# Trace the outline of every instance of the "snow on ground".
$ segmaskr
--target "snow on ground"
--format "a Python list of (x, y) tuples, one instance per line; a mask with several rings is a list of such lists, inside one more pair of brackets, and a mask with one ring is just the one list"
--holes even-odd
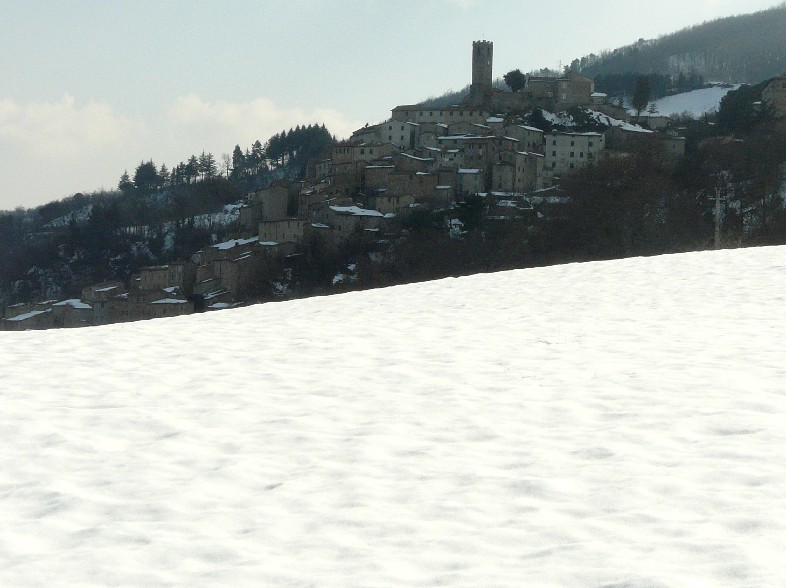
[(786, 247), (667, 256), (524, 270), (229, 310), (219, 313), (76, 330), (0, 334), (0, 460), (0, 586), (605, 586), (786, 586), (786, 362)]
[(541, 110), (542, 113), (545, 120), (552, 124), (568, 127), (576, 126), (576, 124), (572, 117), (568, 114), (564, 112), (556, 114), (545, 110)]
[[(707, 113), (718, 111), (722, 99), (728, 92), (738, 89), (739, 84), (731, 87), (715, 86), (662, 98), (655, 101), (657, 114), (669, 116), (682, 114), (687, 112), (698, 118)], [(635, 110), (630, 112), (635, 115)]]
[(589, 117), (597, 122), (606, 126), (607, 127), (618, 127), (623, 130), (631, 132), (637, 132), (647, 134), (654, 132), (638, 125), (617, 119), (616, 119), (598, 111), (588, 110)]

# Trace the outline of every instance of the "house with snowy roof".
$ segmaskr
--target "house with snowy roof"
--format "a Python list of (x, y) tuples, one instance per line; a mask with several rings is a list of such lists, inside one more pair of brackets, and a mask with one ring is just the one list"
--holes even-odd
[(334, 242), (339, 243), (348, 239), (354, 234), (361, 234), (365, 231), (369, 232), (368, 239), (374, 239), (378, 231), (387, 225), (396, 215), (391, 213), (383, 213), (377, 210), (363, 208), (355, 205), (347, 206), (330, 205), (315, 214), (314, 221), (328, 226), (335, 232)]
[(94, 318), (93, 307), (80, 299), (68, 299), (53, 304), (51, 308), (52, 320), (52, 326), (55, 328), (70, 328), (90, 326), (94, 324)]
[(53, 325), (51, 307), (52, 301), (45, 303), (38, 304), (28, 303), (23, 303), (7, 306), (4, 313), (4, 317), (0, 323), (0, 330), (9, 331), (15, 331), (36, 330), (52, 328)]

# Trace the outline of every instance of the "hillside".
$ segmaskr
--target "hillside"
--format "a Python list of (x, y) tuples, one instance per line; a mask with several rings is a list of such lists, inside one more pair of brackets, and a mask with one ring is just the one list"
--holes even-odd
[(786, 2), (776, 7), (760, 12), (715, 20), (691, 27), (655, 40), (642, 40), (635, 44), (597, 55), (590, 55), (575, 61), (573, 66), (579, 69), (584, 74), (592, 77), (633, 72), (645, 74), (656, 73), (677, 76), (681, 73), (686, 74), (697, 73), (707, 80), (734, 83), (756, 83), (783, 73), (786, 69)]
[(239, 309), (215, 314), (75, 330), (0, 334), (1, 453), (0, 585), (159, 586), (685, 586), (786, 586), (786, 499), (783, 492), (786, 446), (783, 350), (786, 340), (783, 293), (786, 289), (786, 247), (776, 247), (631, 259), (491, 274)]

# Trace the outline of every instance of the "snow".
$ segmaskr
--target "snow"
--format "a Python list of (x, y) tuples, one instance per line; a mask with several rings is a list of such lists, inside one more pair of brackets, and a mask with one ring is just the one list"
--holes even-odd
[(357, 206), (330, 206), (329, 208), (335, 212), (341, 214), (345, 214), (353, 216), (385, 217), (386, 215), (376, 210), (364, 209)]
[(44, 310), (35, 310), (14, 316), (10, 318), (4, 319), (10, 322), (20, 322), (34, 317), (46, 313), (51, 312), (51, 309), (46, 309)]
[(69, 299), (53, 304), (54, 307), (63, 307), (68, 306), (77, 309), (90, 310), (93, 308), (88, 304), (83, 302), (79, 299)]
[(216, 313), (72, 330), (0, 333), (0, 460), (0, 586), (632, 586), (786, 586), (786, 427), (785, 363), (786, 247), (773, 247), (587, 263), (499, 273), (232, 309)]
[(189, 301), (183, 299), (165, 298), (151, 302), (151, 304), (185, 304)]
[(610, 116), (600, 112), (590, 110), (588, 113), (592, 119), (608, 127), (616, 127), (626, 131), (645, 133), (653, 133), (653, 131), (646, 129), (634, 124), (611, 117)]
[(220, 250), (228, 250), (233, 248), (239, 246), (247, 245), (258, 241), (259, 240), (258, 236), (245, 239), (233, 239), (228, 241), (213, 245), (210, 247)]
[[(715, 86), (662, 98), (655, 101), (656, 114), (669, 116), (682, 114), (686, 112), (697, 118), (707, 113), (717, 111), (722, 98), (729, 92), (738, 89), (739, 84), (731, 87)], [(631, 110), (631, 114), (635, 114), (635, 111)], [(644, 114), (649, 114), (645, 110)]]
[(576, 124), (572, 117), (568, 114), (564, 112), (557, 114), (545, 110), (541, 110), (543, 116), (546, 121), (552, 124), (557, 125), (568, 127), (576, 126)]

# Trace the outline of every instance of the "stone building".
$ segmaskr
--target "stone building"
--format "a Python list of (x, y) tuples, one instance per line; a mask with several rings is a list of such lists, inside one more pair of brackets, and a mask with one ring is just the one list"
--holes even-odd
[(391, 116), (392, 121), (414, 122), (420, 124), (444, 124), (448, 125), (459, 122), (464, 122), (484, 124), (491, 114), (488, 109), (470, 105), (456, 105), (442, 108), (430, 107), (419, 105), (404, 105), (395, 107), (392, 111)]
[(166, 288), (178, 288), (180, 292), (187, 296), (192, 292), (196, 276), (197, 265), (192, 261), (185, 261), (173, 262), (166, 265), (145, 267), (140, 269), (139, 276), (140, 280), (138, 284), (138, 289), (149, 291), (162, 290)]
[(593, 94), (595, 94), (594, 83), (592, 79), (573, 72), (569, 73), (562, 77), (528, 77), (525, 86), (519, 93), (533, 100), (533, 105), (541, 105), (552, 111), (561, 110), (576, 106), (586, 106), (594, 103)]
[(530, 152), (543, 153), (544, 147), (544, 132), (540, 129), (534, 127), (523, 125), (507, 125), (502, 130), (502, 135), (519, 140), (519, 148)]
[(527, 152), (504, 153), (503, 160), (494, 165), (492, 172), (492, 190), (502, 192), (513, 192), (521, 194), (535, 191), (542, 188), (543, 169), (545, 158), (542, 154)]
[(93, 323), (97, 325), (107, 324), (112, 322), (111, 311), (112, 305), (118, 301), (118, 297), (128, 293), (124, 284), (119, 281), (110, 281), (93, 285), (83, 288), (80, 299), (93, 307)]
[(775, 116), (781, 118), (786, 116), (786, 74), (773, 78), (765, 87), (762, 91), (762, 102), (770, 108)]
[(282, 182), (251, 194), (248, 198), (247, 206), (240, 210), (240, 223), (244, 230), (248, 232), (255, 231), (260, 221), (265, 220), (277, 220), (284, 219), (297, 213), (299, 187), (298, 183)]
[(51, 302), (47, 305), (19, 304), (8, 306), (5, 311), (5, 316), (0, 323), (0, 330), (9, 331), (15, 331), (36, 330), (52, 328), (53, 324), (51, 306)]
[(53, 304), (51, 308), (52, 320), (52, 327), (57, 328), (70, 328), (90, 326), (94, 324), (93, 315), (93, 307), (79, 299), (69, 299)]
[(258, 239), (261, 242), (272, 242), (281, 244), (288, 243), (296, 243), (301, 241), (305, 234), (306, 227), (310, 222), (306, 219), (287, 219), (275, 221), (260, 221)]

